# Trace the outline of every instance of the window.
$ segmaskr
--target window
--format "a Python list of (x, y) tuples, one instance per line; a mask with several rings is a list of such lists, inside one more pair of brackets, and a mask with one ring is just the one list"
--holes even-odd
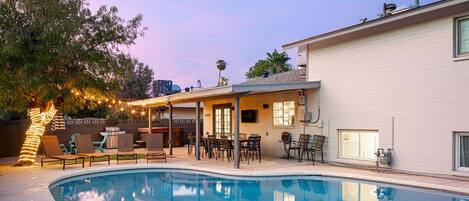
[(456, 36), (456, 41), (455, 43), (456, 47), (456, 56), (463, 56), (469, 55), (469, 17), (465, 17), (456, 20), (455, 30)]
[(218, 105), (214, 106), (214, 134), (218, 136), (223, 136), (227, 135), (231, 133), (231, 105)]
[(378, 140), (379, 132), (377, 131), (361, 130), (339, 130), (339, 148), (340, 158), (352, 159), (365, 160), (375, 160), (375, 153), (377, 150), (379, 141)]
[(274, 102), (273, 105), (273, 125), (276, 126), (292, 126), (294, 121), (295, 106), (295, 102), (293, 101), (287, 101), (283, 102)]
[(456, 165), (455, 163), (456, 170), (458, 170), (469, 171), (469, 132), (467, 133), (456, 133), (455, 146), (455, 159)]

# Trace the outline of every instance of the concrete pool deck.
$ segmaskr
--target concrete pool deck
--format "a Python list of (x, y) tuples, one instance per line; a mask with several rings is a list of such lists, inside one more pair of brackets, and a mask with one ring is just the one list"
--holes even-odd
[(10, 167), (16, 160), (16, 158), (0, 158), (0, 200), (18, 201), (31, 200), (38, 201), (53, 200), (48, 188), (51, 183), (60, 179), (75, 175), (119, 169), (148, 168), (177, 168), (202, 171), (237, 176), (290, 175), (319, 175), (380, 182), (447, 191), (452, 192), (469, 195), (469, 178), (453, 177), (442, 178), (399, 173), (380, 173), (364, 169), (360, 169), (328, 165), (317, 163), (313, 166), (311, 161), (304, 161), (300, 164), (295, 160), (288, 161), (283, 159), (264, 156), (261, 164), (256, 161), (248, 163), (243, 161), (241, 164), (241, 169), (234, 169), (232, 162), (204, 158), (200, 161), (196, 161), (193, 156), (188, 156), (185, 148), (176, 148), (172, 157), (168, 159), (168, 163), (160, 162), (151, 162), (147, 164), (145, 159), (140, 159), (138, 164), (134, 164), (133, 161), (125, 161), (118, 165), (113, 160), (109, 167), (106, 162), (98, 163), (93, 163), (93, 167), (88, 167), (87, 163), (83, 169), (80, 165), (70, 165), (66, 167), (66, 170), (62, 170), (60, 165), (56, 164), (45, 164), (45, 168), (41, 168), (39, 164), (27, 167)]

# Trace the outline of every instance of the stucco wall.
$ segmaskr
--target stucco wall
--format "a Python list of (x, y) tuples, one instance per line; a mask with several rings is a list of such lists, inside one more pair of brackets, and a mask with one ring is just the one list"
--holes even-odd
[[(253, 134), (257, 134), (261, 135), (261, 145), (263, 154), (274, 156), (282, 156), (283, 150), (283, 144), (279, 142), (282, 132), (286, 131), (291, 133), (294, 140), (297, 140), (300, 133), (303, 133), (304, 124), (300, 122), (300, 115), (303, 115), (303, 110), (296, 105), (295, 108), (295, 114), (294, 125), (290, 127), (277, 127), (273, 126), (272, 118), (273, 102), (280, 101), (289, 101), (294, 100), (297, 104), (298, 98), (298, 94), (297, 90), (292, 92), (285, 92), (259, 95), (245, 96), (240, 98), (240, 110), (254, 109), (258, 111), (258, 119), (257, 123), (240, 123), (240, 133)], [(203, 115), (204, 121), (204, 134), (208, 132), (211, 134), (213, 133), (213, 105), (231, 103), (233, 106), (233, 99), (217, 99), (219, 100), (204, 101), (204, 111)], [(308, 90), (307, 93), (310, 98), (309, 111), (314, 111), (314, 118), (317, 114), (315, 109), (317, 108), (314, 97), (318, 90)], [(318, 124), (312, 124), (306, 126), (306, 133), (313, 134), (322, 134), (322, 129), (318, 128)], [(269, 109), (263, 109), (263, 104), (269, 104)], [(232, 109), (232, 126), (234, 122), (234, 112)]]
[(395, 155), (394, 168), (404, 170), (429, 173), (448, 174), (469, 174), (465, 173), (453, 172), (453, 131), (469, 131), (469, 61), (454, 61), (453, 56), (453, 18), (445, 18), (425, 23), (328, 47), (313, 50), (309, 47), (308, 66), (308, 81), (321, 80), (320, 99), (321, 119), (324, 123), (324, 133), (328, 138), (329, 153), (326, 158), (331, 161), (338, 161), (338, 129), (379, 129), (379, 147), (392, 148), (393, 116), (394, 118), (394, 145)]

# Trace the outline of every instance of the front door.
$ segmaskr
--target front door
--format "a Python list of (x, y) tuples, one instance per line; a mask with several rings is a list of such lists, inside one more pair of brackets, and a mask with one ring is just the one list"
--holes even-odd
[(231, 133), (231, 105), (227, 104), (223, 105), (216, 105), (213, 107), (214, 111), (214, 134), (219, 137), (220, 136), (225, 136), (225, 135), (229, 136)]

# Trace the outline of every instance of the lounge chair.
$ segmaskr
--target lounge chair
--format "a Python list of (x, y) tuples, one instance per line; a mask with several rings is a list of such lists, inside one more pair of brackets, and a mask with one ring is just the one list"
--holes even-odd
[[(129, 134), (124, 134), (118, 135), (117, 158), (117, 164), (119, 164), (119, 160), (135, 160), (135, 163), (139, 162), (138, 161), (137, 153), (134, 151), (133, 142), (133, 134), (131, 134), (127, 133)], [(121, 156), (133, 156), (133, 158), (131, 159), (120, 159)]]
[(110, 158), (111, 160), (110, 154), (102, 153), (95, 152), (95, 147), (94, 147), (91, 139), (91, 135), (82, 135), (80, 134), (75, 136), (77, 152), (78, 155), (84, 156), (90, 159), (89, 162), (89, 166), (91, 167), (92, 162), (95, 162), (95, 158), (107, 158), (108, 164), (109, 166), (110, 164)]
[(41, 136), (41, 140), (43, 149), (43, 156), (41, 159), (41, 167), (43, 167), (44, 159), (54, 159), (58, 161), (60, 161), (63, 166), (63, 169), (65, 169), (67, 159), (68, 160), (73, 160), (76, 162), (73, 164), (78, 164), (78, 160), (81, 159), (82, 161), (82, 166), (84, 169), (84, 165), (85, 157), (76, 155), (64, 154), (61, 149), (60, 146), (57, 136)]
[(151, 133), (153, 134), (148, 134), (147, 139), (147, 152), (146, 154), (147, 164), (150, 159), (164, 159), (166, 164), (166, 154), (163, 149), (163, 134), (161, 133)]

